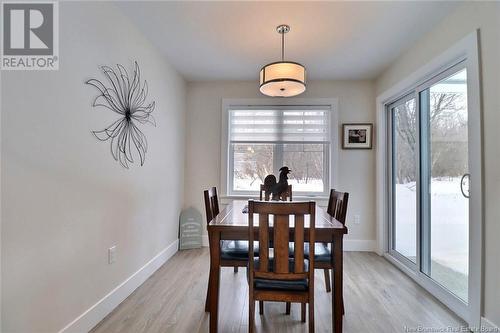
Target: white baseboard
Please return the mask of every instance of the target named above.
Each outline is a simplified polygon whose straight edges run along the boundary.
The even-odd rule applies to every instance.
[[[159,268],[178,251],[178,240],[176,240],[159,253],[142,267],[100,300],[65,327],[58,332],[61,333],[79,333],[88,332],[111,312],[137,288],[141,285]]]
[[[486,329],[490,332],[500,332],[500,326],[495,324],[491,321],[484,317],[481,317],[481,327],[482,329]]]
[[[374,240],[351,240],[345,239],[344,242],[344,251],[356,251],[375,252],[376,248],[376,241]],[[208,235],[202,235],[202,245],[207,248],[209,244],[208,239]]]
[[[343,245],[344,251],[356,251],[371,252],[375,252],[376,250],[376,241],[374,240],[355,240],[345,239],[343,243],[345,243]]]

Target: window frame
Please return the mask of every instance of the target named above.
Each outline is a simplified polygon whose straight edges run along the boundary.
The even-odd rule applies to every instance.
[[[419,265],[420,256],[418,254],[420,250],[419,237],[419,209],[416,210],[416,262],[412,261],[401,253],[396,250],[396,241],[395,237],[396,223],[396,207],[394,204],[396,199],[395,176],[395,171],[394,167],[396,158],[395,141],[394,114],[393,109],[398,106],[403,104],[415,98],[415,108],[419,108],[415,91],[411,91],[395,99],[390,102],[386,103],[387,121],[387,126],[388,130],[387,137],[387,148],[388,152],[387,157],[388,200],[388,214],[389,226],[388,231],[389,235],[388,240],[389,244],[388,251],[389,253],[411,269],[416,270]],[[416,205],[418,209],[419,193],[417,188],[416,195]],[[419,121],[417,121],[416,135],[419,136]],[[418,180],[419,171],[416,165],[415,174]],[[416,143],[416,148],[419,149],[419,139]],[[416,161],[419,160],[417,155]],[[418,117],[418,109],[417,111],[417,119]],[[418,185],[418,181],[415,183]]]
[[[474,30],[439,54],[435,56],[388,89],[380,93],[376,99],[378,132],[376,138],[378,148],[377,153],[376,187],[379,194],[376,201],[377,229],[377,252],[399,268],[420,285],[431,293],[464,320],[472,327],[479,327],[481,323],[482,280],[483,262],[481,251],[483,244],[483,193],[482,150],[481,131],[482,117],[479,51],[479,30]],[[469,213],[469,302],[467,310],[457,305],[457,301],[434,284],[429,283],[425,277],[402,263],[389,253],[389,200],[388,175],[387,170],[389,165],[387,141],[389,133],[387,122],[387,110],[386,106],[399,97],[414,91],[433,78],[464,60],[467,71],[467,82],[469,121],[469,167],[470,173],[475,175],[476,182],[470,182],[471,203]]]
[[[223,190],[222,197],[254,197],[260,193],[257,191],[233,191],[233,171],[234,165],[233,161],[234,153],[229,138],[229,111],[237,109],[262,109],[266,108],[285,109],[318,109],[329,110],[330,125],[330,132],[329,143],[324,144],[324,150],[323,167],[325,179],[322,192],[299,192],[293,196],[296,198],[328,198],[329,190],[338,178],[338,169],[332,166],[338,166],[338,154],[340,141],[338,138],[338,100],[334,98],[308,99],[296,98],[281,100],[266,98],[264,99],[222,99],[221,161],[221,187]],[[278,165],[275,155],[274,158],[273,168],[276,169]],[[276,175],[278,170],[273,170]]]
[[[429,186],[424,180],[430,171],[422,165],[428,162],[425,157],[428,148],[423,141],[429,131],[428,124],[424,122],[425,113],[421,107],[421,94],[435,84],[450,76],[468,68],[467,57],[461,56],[430,73],[420,82],[411,86],[410,92],[398,98],[393,98],[385,102],[388,123],[386,127],[392,131],[388,135],[388,171],[392,173],[387,175],[388,187],[390,191],[387,204],[388,214],[389,249],[387,255],[400,265],[406,266],[421,284],[462,318],[467,321],[468,313],[470,309],[469,302],[473,293],[469,287],[467,302],[461,299],[451,291],[425,272],[424,265],[431,265],[428,261],[430,246],[430,208],[427,198],[423,193],[429,193]],[[392,140],[393,130],[392,107],[411,95],[415,99],[417,124],[416,129],[417,133],[416,152],[416,212],[416,262],[414,263],[394,249],[394,239],[392,239],[396,222],[393,214],[394,204],[393,164],[394,144]],[[469,233],[473,225],[471,221],[473,213],[469,212]],[[473,78],[467,77],[468,89],[472,86]],[[468,113],[470,121],[474,121],[474,110]],[[469,276],[471,273],[471,253],[469,253]],[[469,170],[474,169],[469,159]],[[468,130],[472,130],[472,125],[469,121]],[[469,148],[474,149],[473,143],[470,142]],[[470,275],[468,282],[473,281]],[[469,244],[469,251],[473,245]],[[468,104],[469,109],[474,109]],[[468,238],[470,243],[473,238]],[[468,99],[472,98],[468,93]],[[473,95],[474,91],[469,93]]]

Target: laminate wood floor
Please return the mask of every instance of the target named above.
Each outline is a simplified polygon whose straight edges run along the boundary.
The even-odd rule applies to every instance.
[[[405,328],[415,329],[420,326],[437,328],[458,327],[466,324],[441,303],[386,260],[374,253],[362,252],[345,252],[344,257],[344,292],[345,302],[344,333],[371,332],[409,332]],[[165,332],[187,333],[196,332],[208,332],[209,315],[204,311],[209,265],[209,253],[207,248],[178,252],[151,277],[93,329],[91,333],[135,332],[146,332],[150,333]],[[240,268],[239,272],[235,274],[232,268],[223,268],[221,274],[219,332],[248,332],[248,290],[245,269]],[[300,323],[300,304],[292,304],[292,312],[290,316],[285,315],[285,303],[265,303],[265,314],[261,317],[256,309],[256,332],[307,332],[307,323]],[[315,279],[315,332],[331,332],[331,294],[325,291],[323,274],[322,270],[316,270]]]

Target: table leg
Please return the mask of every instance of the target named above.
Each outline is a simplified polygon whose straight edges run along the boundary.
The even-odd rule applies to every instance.
[[[332,251],[333,253],[332,258],[333,262],[332,264],[334,268],[333,271],[333,282],[332,305],[332,320],[333,332],[338,333],[342,333],[342,323],[343,319],[342,312],[343,288],[343,234],[334,234],[332,246]]]
[[[210,296],[211,288],[212,270],[212,263],[210,259],[209,269],[209,273],[208,280],[206,297],[205,304],[205,312],[210,312]],[[209,252],[210,250],[210,242],[209,243]],[[209,239],[210,241],[210,236],[209,235]]]
[[[210,273],[211,269],[210,268],[209,273],[207,289],[205,305],[205,312],[209,312],[210,310],[210,293],[211,285],[210,281],[211,279],[211,275]]]
[[[216,333],[218,328],[218,305],[219,295],[220,273],[220,233],[215,231],[213,232],[209,232],[210,261],[210,269],[209,286],[210,290],[208,294],[209,298],[210,320],[210,333]]]

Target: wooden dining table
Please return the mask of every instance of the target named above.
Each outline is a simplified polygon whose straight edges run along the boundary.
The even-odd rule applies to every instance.
[[[207,227],[208,231],[210,252],[210,265],[208,301],[210,314],[210,333],[216,333],[218,329],[220,273],[220,267],[221,260],[220,255],[221,251],[220,246],[221,240],[249,240],[248,214],[243,211],[248,202],[241,200],[235,200],[228,204],[214,219],[210,221]],[[343,237],[348,231],[346,227],[327,213],[323,208],[317,207],[315,221],[315,241],[319,243],[331,243],[332,253],[333,276],[332,309],[332,330],[337,333],[342,332],[343,266]],[[305,239],[308,238],[309,227],[307,217],[305,220]],[[254,228],[254,232],[257,238],[258,230],[258,224]]]

